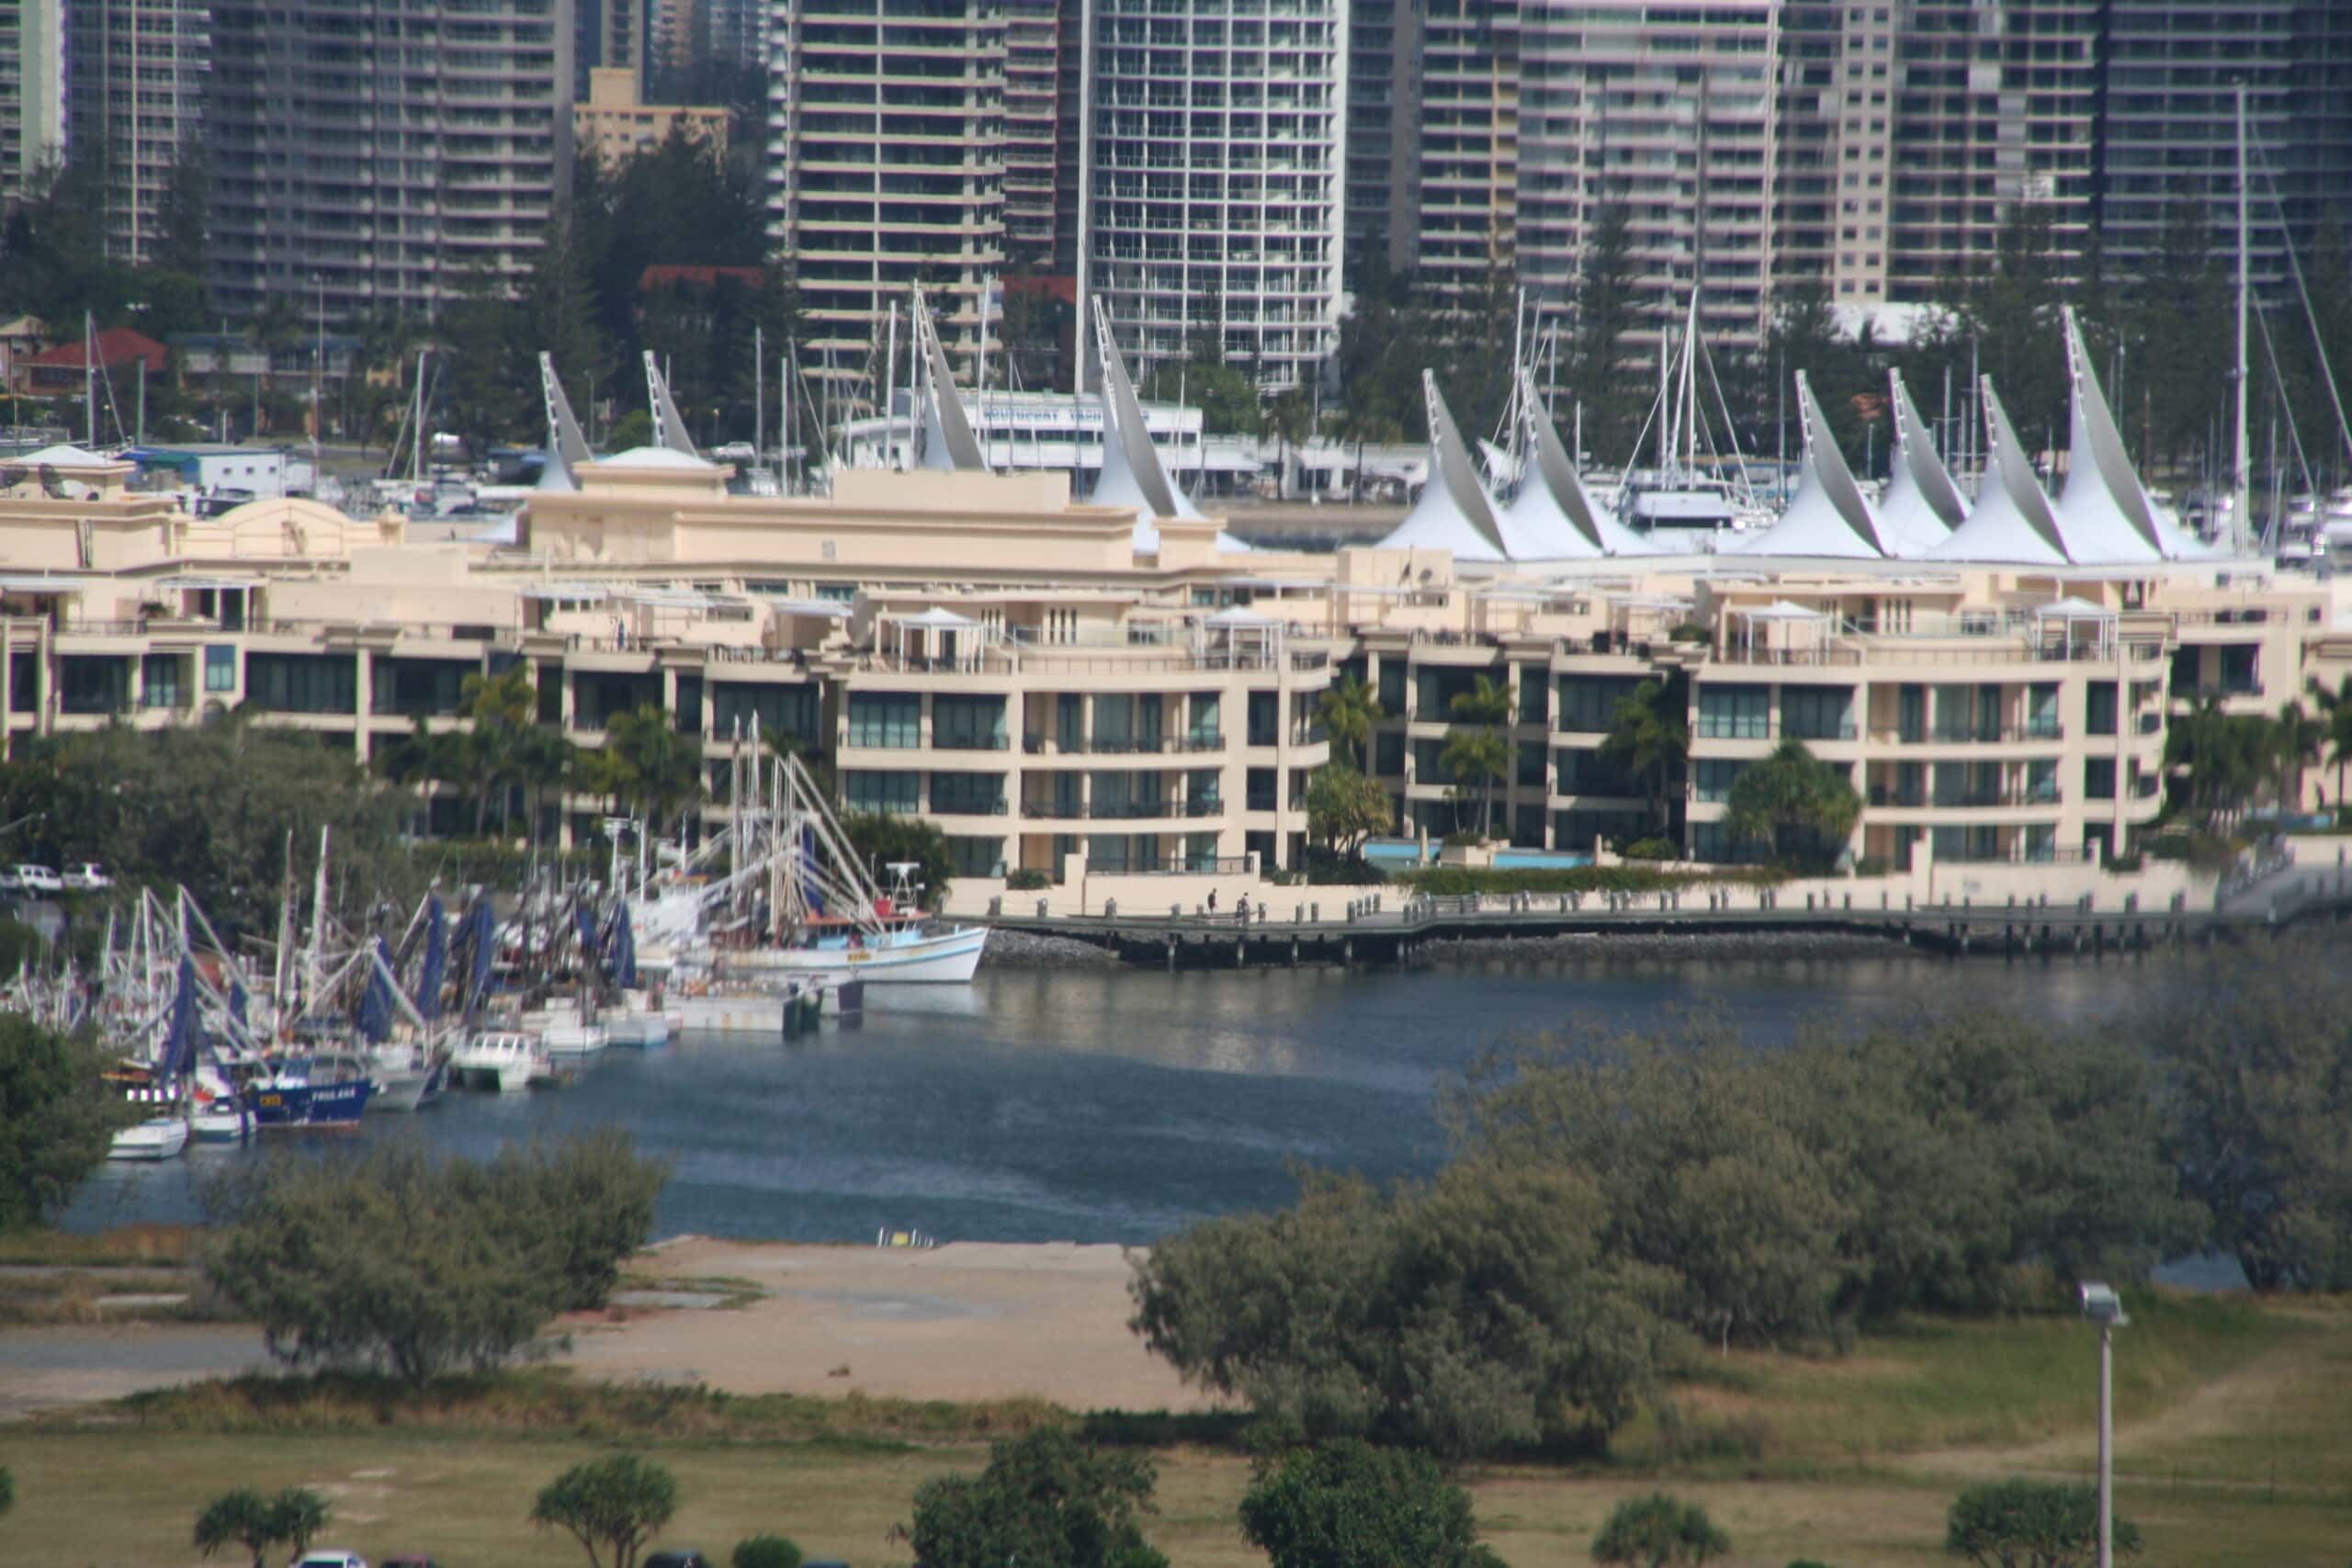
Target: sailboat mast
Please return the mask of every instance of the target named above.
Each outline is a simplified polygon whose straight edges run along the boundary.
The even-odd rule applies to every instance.
[[[420,349],[417,363],[413,424],[412,432],[412,482],[421,484],[424,479],[424,369],[428,350]]]
[[[94,452],[96,448],[95,399],[96,375],[96,356],[94,321],[90,312],[85,311],[85,332],[83,343],[85,355],[85,446]]]
[[[2236,347],[2234,412],[2235,457],[2233,489],[2233,543],[2242,549],[2250,536],[2251,471],[2248,430],[2248,352],[2249,225],[2246,162],[2246,90],[2242,82],[2235,89],[2237,253]]]
[[[894,298],[890,302],[887,333],[883,450],[881,467],[886,469],[897,468],[895,399],[897,364],[898,314],[897,302]]]

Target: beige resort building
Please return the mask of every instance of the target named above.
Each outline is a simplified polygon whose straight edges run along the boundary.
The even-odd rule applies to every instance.
[[[1369,682],[1383,707],[1368,761],[1409,830],[1475,819],[1440,764],[1455,696],[1484,674],[1510,691],[1511,768],[1494,794],[1495,831],[1521,847],[1582,852],[1663,830],[1703,861],[1752,856],[1722,826],[1731,779],[1786,736],[1848,771],[1866,801],[1849,851],[1900,867],[1925,845],[1937,863],[2074,860],[2124,852],[2161,808],[2166,729],[2199,698],[2261,713],[2352,670],[2352,610],[2338,584],[2234,560],[2096,569],[1657,555],[1532,567],[1461,562],[1442,547],[1351,547],[1321,555],[1234,549],[1216,520],[1158,516],[1147,540],[1132,508],[1072,503],[1062,475],[848,471],[827,499],[730,496],[721,465],[648,448],[579,466],[571,491],[536,495],[503,541],[424,542],[397,516],[360,522],[305,500],[263,500],[204,521],[128,488],[130,467],[62,447],[40,455],[62,496],[28,477],[0,492],[0,602],[7,655],[0,716],[8,742],[80,729],[187,724],[238,705],[379,760],[419,721],[451,726],[464,674],[520,665],[537,682],[542,717],[593,748],[613,713],[655,702],[704,745],[718,819],[729,754],[753,721],[830,751],[850,807],[935,817],[954,846],[960,890],[1026,867],[1049,877],[1292,865],[1305,852],[1306,783],[1332,757],[1317,703],[1342,674]],[[1659,819],[1644,782],[1623,777],[1600,750],[1617,698],[1656,679],[1687,705],[1691,752]],[[574,840],[594,832],[601,802],[568,801],[550,826]]]

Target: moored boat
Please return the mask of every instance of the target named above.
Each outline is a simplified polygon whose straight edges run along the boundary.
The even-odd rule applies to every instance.
[[[150,1118],[114,1134],[108,1151],[108,1160],[160,1162],[181,1155],[190,1138],[188,1120],[177,1115]]]
[[[521,1030],[494,1028],[476,1031],[451,1057],[452,1071],[467,1085],[490,1089],[503,1094],[526,1090],[533,1082],[549,1079],[554,1075],[551,1060],[536,1037]]]

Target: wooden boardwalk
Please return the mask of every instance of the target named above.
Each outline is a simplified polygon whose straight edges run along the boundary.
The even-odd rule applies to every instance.
[[[1906,902],[1883,894],[1789,897],[1768,888],[1699,889],[1668,894],[1519,894],[1399,899],[1394,888],[1374,892],[1340,886],[1280,888],[1245,921],[1233,913],[1117,908],[1090,916],[1021,914],[1019,896],[1008,896],[986,922],[1000,929],[1093,942],[1130,963],[1221,968],[1299,964],[1388,965],[1409,964],[1431,943],[1469,939],[1536,939],[1566,935],[1773,933],[1870,938],[1948,954],[2098,958],[2352,919],[2352,872],[2338,866],[2306,869],[2289,864],[2257,879],[2241,879],[2199,906],[2180,897],[2161,908],[2143,908],[2136,899],[2050,903]]]

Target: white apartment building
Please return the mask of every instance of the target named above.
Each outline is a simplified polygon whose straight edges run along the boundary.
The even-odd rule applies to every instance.
[[[1100,296],[1120,342],[1145,365],[1186,356],[1204,333],[1220,338],[1223,361],[1245,369],[1266,393],[1307,385],[1336,346],[1342,294],[1348,0],[1211,0],[1178,6],[1157,0],[1094,0],[1085,46],[1091,86],[1080,222],[1080,318]]]
[[[0,200],[10,200],[39,189],[37,177],[63,156],[67,143],[64,0],[12,0],[0,10],[0,80],[8,85],[0,95]]]
[[[833,387],[838,408],[880,382],[891,305],[922,285],[951,357],[969,366],[981,349],[981,290],[1004,269],[1006,235],[1006,13],[998,0],[776,0],[770,14],[767,169],[769,235],[793,260],[806,328],[799,348],[803,373]]]

